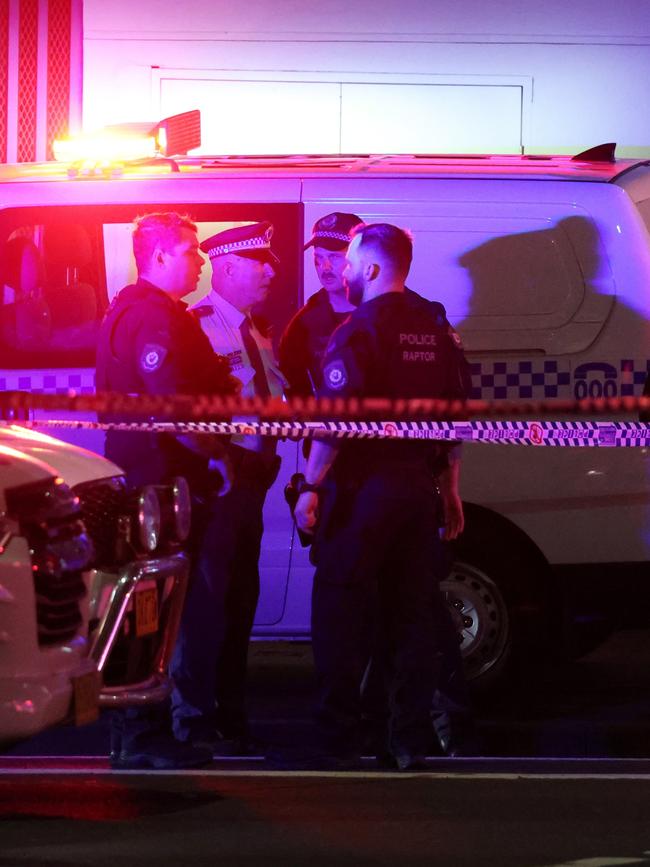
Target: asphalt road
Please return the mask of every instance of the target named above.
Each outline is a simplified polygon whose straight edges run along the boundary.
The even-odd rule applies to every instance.
[[[476,712],[483,757],[567,758],[650,758],[650,628],[615,632],[607,642],[587,656],[572,663],[539,668],[521,673],[500,693],[476,698]],[[314,697],[311,652],[309,644],[285,642],[252,643],[250,657],[250,714],[255,735],[271,743],[298,745],[309,738]],[[54,729],[6,751],[8,756],[106,756],[108,751],[108,721],[104,715],[97,724],[76,729],[72,727]]]
[[[217,773],[193,775],[143,775],[0,777],[0,867],[114,867],[118,865],[322,865],[431,865],[577,867],[650,864],[650,779],[568,777],[391,775],[241,775]]]
[[[107,759],[108,731],[106,718],[88,727],[54,729],[15,747],[0,759],[0,867],[113,867],[117,865],[287,865],[461,865],[465,867],[604,867],[650,863],[650,629],[616,633],[607,643],[577,663],[523,673],[508,690],[477,703],[477,718],[483,741],[483,758],[431,760],[427,771],[413,774],[384,773],[368,759],[355,771],[332,773],[269,770],[264,761],[220,761],[209,771],[170,774],[109,771]],[[309,737],[313,690],[309,646],[283,643],[253,645],[251,652],[251,716],[258,735],[273,742],[296,744]]]

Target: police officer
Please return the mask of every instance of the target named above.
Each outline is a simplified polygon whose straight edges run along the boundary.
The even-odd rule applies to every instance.
[[[313,248],[314,266],[322,286],[294,316],[284,331],[279,344],[280,367],[289,381],[290,395],[304,397],[315,395],[322,385],[322,362],[331,334],[355,308],[349,300],[343,274],[351,231],[363,221],[352,213],[334,212],[319,219],[314,224],[311,238],[304,249]],[[436,612],[442,619],[435,629],[441,640],[441,676],[432,707],[432,719],[440,751],[450,756],[475,751],[472,709],[463,669],[457,632],[446,608]],[[374,729],[381,723],[386,711],[381,658],[376,652],[363,680],[362,701],[371,749],[376,738]],[[448,572],[450,564],[444,561],[440,570]],[[304,446],[307,455],[311,441],[305,439]]]
[[[463,510],[458,492],[459,456],[446,445],[414,440],[315,441],[305,471],[305,483],[294,512],[300,529],[312,532],[318,522],[312,614],[313,645],[319,690],[319,720],[325,751],[336,757],[346,758],[357,749],[360,708],[359,687],[379,622],[386,654],[390,712],[384,755],[399,769],[419,768],[430,742],[430,711],[441,648],[435,634],[443,602],[437,586],[441,575],[441,542],[436,530],[442,500],[445,536],[453,539],[463,528]],[[335,332],[324,359],[322,395],[342,397],[464,398],[467,386],[467,367],[458,337],[449,326],[442,307],[406,290],[405,281],[413,255],[409,234],[390,224],[371,224],[357,228],[348,249],[345,273],[351,302],[360,305]]]
[[[96,384],[99,391],[145,394],[234,394],[237,388],[225,360],[214,354],[209,342],[181,299],[196,287],[203,261],[199,251],[195,225],[186,217],[173,212],[148,214],[135,221],[132,241],[138,276],[136,283],[122,289],[112,303],[101,325],[98,338]],[[224,482],[217,493],[225,494],[230,486],[230,472],[226,461],[224,448],[217,438],[109,431],[106,438],[106,455],[122,467],[131,486],[166,482],[179,473],[188,477],[193,493],[205,497],[209,490],[210,468],[217,470],[215,477]],[[115,716],[112,733],[111,764],[117,768],[148,768],[165,769],[197,766],[210,761],[212,753],[178,744],[173,738],[162,707],[150,712],[134,708]]]
[[[322,361],[331,335],[335,328],[345,320],[354,307],[348,300],[346,287],[343,278],[343,271],[346,263],[345,256],[350,239],[350,231],[363,221],[357,216],[349,213],[335,212],[322,217],[314,224],[311,238],[305,246],[304,251],[313,246],[313,259],[316,272],[321,283],[321,287],[294,316],[287,326],[281,338],[278,353],[280,366],[289,383],[289,395],[305,397],[315,394],[322,384]]]
[[[248,645],[259,594],[259,557],[263,529],[262,512],[266,493],[277,475],[279,463],[273,438],[249,435],[232,438],[227,450],[236,476],[231,491],[217,505],[210,518],[195,580],[189,590],[172,665],[175,687],[172,700],[174,733],[181,741],[209,745],[219,755],[249,754],[257,748],[250,735],[245,703],[245,691]],[[193,310],[214,350],[228,359],[232,373],[241,383],[243,397],[280,397],[285,381],[275,363],[271,342],[255,315],[255,307],[267,297],[278,261],[271,249],[272,226],[268,221],[225,230],[203,241],[200,248],[210,257],[212,268],[212,290]]]

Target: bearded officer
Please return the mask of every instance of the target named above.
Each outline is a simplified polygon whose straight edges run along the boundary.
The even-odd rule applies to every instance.
[[[401,770],[421,767],[431,738],[430,711],[441,650],[435,626],[444,620],[438,583],[442,575],[441,539],[435,529],[443,506],[445,537],[454,539],[463,529],[463,510],[458,491],[459,455],[446,444],[402,439],[380,440],[314,441],[305,472],[305,484],[294,511],[299,529],[312,532],[318,520],[312,615],[313,645],[318,682],[321,746],[326,758],[345,762],[359,753],[360,684],[372,647],[376,645],[375,623],[379,624],[382,647],[386,647],[390,714],[382,757]],[[412,257],[412,242],[407,232],[388,224],[372,224],[358,227],[348,248],[345,275],[351,302],[360,305],[335,332],[324,359],[322,397],[465,398],[469,371],[459,342],[446,319],[443,307],[407,290],[405,283]]]
[[[304,397],[315,395],[322,386],[322,363],[332,332],[346,320],[355,307],[350,301],[343,275],[351,231],[363,222],[356,214],[333,211],[314,222],[311,237],[303,250],[313,249],[313,262],[321,287],[294,316],[284,331],[279,344],[279,365],[289,381],[289,395]],[[435,631],[440,635],[442,656],[440,680],[431,711],[435,734],[439,742],[438,750],[447,755],[457,755],[475,752],[476,748],[470,698],[464,675],[457,632],[446,607],[435,612],[442,618]],[[375,731],[385,717],[386,705],[381,656],[375,653],[363,681],[362,702],[369,738],[368,749],[374,749]],[[304,440],[304,455],[309,453],[310,440]],[[448,572],[451,563],[445,562],[442,567]]]

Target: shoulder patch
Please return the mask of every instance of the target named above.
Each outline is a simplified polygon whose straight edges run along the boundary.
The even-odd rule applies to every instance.
[[[334,390],[342,389],[348,383],[348,374],[344,364],[340,359],[327,364],[323,371],[323,377],[328,387]]]
[[[152,373],[160,368],[168,352],[167,348],[159,344],[145,344],[142,350],[139,363],[141,370],[145,373]]]

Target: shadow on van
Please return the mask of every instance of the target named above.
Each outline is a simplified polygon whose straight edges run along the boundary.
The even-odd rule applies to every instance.
[[[615,288],[611,271],[598,230],[592,220],[581,216],[573,216],[560,220],[545,230],[500,235],[462,253],[457,263],[467,271],[471,286],[467,312],[460,325],[468,351],[489,351],[496,356],[499,351],[555,355],[585,351],[597,338],[613,308]]]

